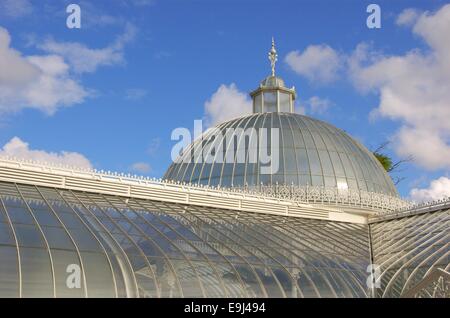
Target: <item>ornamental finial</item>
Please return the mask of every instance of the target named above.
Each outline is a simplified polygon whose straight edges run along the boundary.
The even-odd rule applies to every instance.
[[[275,46],[275,42],[273,36],[272,39],[272,45],[271,49],[269,53],[269,59],[271,63],[272,76],[275,76],[275,65],[277,61],[278,56],[277,53]]]

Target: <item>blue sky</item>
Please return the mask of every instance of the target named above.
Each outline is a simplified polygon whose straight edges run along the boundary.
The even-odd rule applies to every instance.
[[[64,151],[79,154],[97,169],[142,173],[160,177],[171,162],[170,152],[174,142],[170,140],[171,131],[177,127],[193,128],[193,120],[209,117],[204,103],[215,101],[214,97],[221,85],[232,97],[253,90],[270,71],[267,55],[272,35],[276,39],[279,58],[277,72],[289,86],[295,85],[299,99],[297,107],[308,115],[327,121],[346,131],[372,149],[387,140],[394,140],[387,152],[397,160],[411,153],[419,159],[405,165],[399,175],[407,178],[398,185],[402,196],[409,196],[412,188],[422,189],[421,196],[433,198],[431,181],[439,179],[447,185],[449,166],[445,160],[436,161],[428,154],[436,149],[419,146],[405,154],[401,147],[428,130],[407,103],[409,90],[389,100],[388,88],[414,86],[415,82],[402,72],[388,77],[382,72],[397,69],[397,65],[413,68],[407,56],[412,51],[423,62],[434,66],[447,65],[445,60],[429,61],[447,48],[439,45],[428,31],[438,19],[444,20],[441,32],[444,40],[449,16],[444,12],[446,1],[359,1],[353,0],[331,1],[202,0],[193,1],[158,0],[62,1],[0,0],[0,28],[10,37],[10,43],[2,52],[0,36],[0,71],[8,75],[0,76],[0,149],[16,138],[10,148],[27,146],[26,151],[36,150],[34,156],[64,156]],[[313,77],[317,69],[305,69],[304,64],[311,56],[305,53],[309,47],[324,54],[323,59],[315,68],[336,64],[328,73],[332,79]],[[17,53],[17,63],[30,62],[43,73],[39,75],[24,75],[10,63],[2,64],[2,54],[10,54]],[[77,2],[81,8],[81,29],[66,28],[66,5]],[[368,29],[366,7],[373,2],[381,7],[382,25],[381,29]],[[37,86],[31,93],[20,84],[45,73],[42,86],[53,79],[68,84],[48,89]],[[444,123],[428,137],[449,148],[449,125]],[[420,86],[434,82],[434,75],[429,75],[429,81],[417,85],[432,95],[436,86]],[[445,108],[440,101],[433,101],[426,112],[433,111],[434,105],[445,117]],[[27,92],[27,100],[12,98],[7,88],[19,93]],[[356,57],[358,44],[369,57],[365,60]],[[398,17],[409,8],[415,8],[405,13],[403,23]],[[436,184],[434,189],[442,194],[442,184]],[[33,60],[32,56],[45,57],[47,61]],[[382,107],[381,115],[374,116],[374,110]],[[444,73],[442,85],[450,84]],[[50,67],[58,67],[58,73],[51,73]],[[352,62],[359,64],[357,70],[351,68]],[[17,83],[11,84],[17,74]]]

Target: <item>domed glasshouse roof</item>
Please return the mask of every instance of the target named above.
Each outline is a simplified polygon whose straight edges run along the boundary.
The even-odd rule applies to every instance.
[[[331,188],[360,190],[397,196],[397,191],[389,176],[373,154],[357,141],[341,130],[327,123],[305,116],[293,113],[269,112],[271,113],[257,113],[220,124],[217,129],[208,131],[191,145],[176,162],[171,165],[164,176],[168,179],[212,186],[228,187],[270,185],[280,184],[300,186],[322,186]],[[249,134],[258,132],[266,127],[268,136],[273,129],[278,129],[279,135],[278,155],[279,160],[278,169],[272,173],[264,173],[261,160],[251,160],[252,145],[249,141]],[[226,139],[226,131],[232,128],[235,133],[233,140]],[[266,152],[270,154],[272,146],[269,137]],[[219,144],[223,151],[213,151],[213,146]],[[226,158],[234,158],[233,162],[227,162]],[[237,156],[245,157],[245,160],[238,160]],[[216,136],[220,136],[221,140],[215,140]],[[260,149],[256,154],[261,157]],[[240,156],[238,149],[243,152]],[[203,156],[197,155],[203,152]]]
[[[295,88],[284,87],[284,81],[275,75],[275,64],[277,60],[277,53],[273,42],[269,57],[272,68],[272,74],[262,81],[258,88],[250,94],[253,100],[253,114],[222,123],[206,132],[181,153],[180,157],[169,167],[164,177],[171,180],[208,186],[258,188],[272,188],[279,185],[312,189],[310,188],[331,189],[335,191],[347,191],[358,194],[370,192],[392,196],[399,196],[390,177],[372,153],[342,130],[326,123],[294,112]]]

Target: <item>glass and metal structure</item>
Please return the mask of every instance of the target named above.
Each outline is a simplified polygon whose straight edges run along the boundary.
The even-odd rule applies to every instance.
[[[160,201],[5,182],[0,182],[0,297],[288,297],[448,297],[450,258],[450,210],[448,201],[445,208],[434,205],[425,213],[407,211],[400,215],[377,217],[364,224],[255,213],[245,213],[236,210]],[[367,267],[373,263],[378,284],[375,288],[367,284],[370,272]],[[78,273],[79,286],[75,288],[70,280]]]
[[[209,130],[200,138],[192,143],[184,152],[180,158],[169,167],[164,177],[165,179],[212,186],[236,187],[283,184],[301,187],[316,186],[342,190],[358,190],[398,196],[396,189],[390,177],[375,157],[362,145],[343,131],[324,122],[305,116],[293,113],[268,112],[259,114],[254,114],[220,124],[216,129]],[[267,149],[259,149],[264,145],[256,140],[263,130],[270,136],[272,130],[278,131],[277,153],[279,161],[278,170],[274,173],[264,174],[261,156],[272,151],[270,141],[267,145]],[[227,135],[230,128],[234,131],[233,136]],[[250,142],[251,138],[255,138],[255,142]],[[260,148],[255,148],[258,143]],[[255,158],[251,159],[254,152]],[[269,140],[275,144],[275,140]],[[227,162],[227,158],[233,159]]]
[[[450,297],[450,204],[447,200],[444,204],[436,204],[423,208],[408,210],[402,215],[371,220],[369,225],[371,234],[371,248],[373,255],[373,261],[379,272],[379,287],[374,290],[377,297]],[[436,276],[435,280],[429,278]]]
[[[391,179],[371,152],[343,131],[319,120],[293,113],[294,89],[286,89],[282,80],[275,76],[276,49],[273,42],[269,57],[273,71],[252,94],[254,101],[254,114],[222,123],[192,143],[168,169],[163,180],[79,168],[54,166],[11,158],[0,158],[0,297],[296,297],[450,297],[450,200],[418,207],[399,198]],[[270,137],[263,143],[252,143],[252,136],[260,137],[265,130]],[[268,156],[278,162],[268,170],[264,158]]]
[[[279,77],[275,76],[275,65],[278,59],[277,51],[276,51],[274,39],[272,37],[272,46],[268,56],[271,63],[271,67],[272,73],[261,82],[259,87],[249,94],[253,100],[253,113],[276,112],[283,112],[294,113],[294,101],[296,97],[295,87],[289,89],[285,85],[283,80]]]
[[[278,58],[273,41],[269,55],[273,73],[263,80],[258,88],[250,94],[253,100],[253,114],[222,123],[206,132],[180,153],[180,157],[169,167],[164,176],[165,179],[194,184],[228,188],[233,187],[258,188],[264,186],[287,185],[305,189],[309,187],[322,187],[330,190],[367,192],[398,197],[397,191],[391,179],[379,162],[367,148],[343,131],[325,122],[295,113],[293,103],[296,97],[295,88],[286,88],[283,80],[275,75],[275,64]],[[270,167],[264,163],[270,163]]]
[[[275,76],[269,76],[261,82],[260,87],[254,91],[250,93],[253,100],[253,113],[276,112],[283,112],[290,113],[294,112],[294,101],[296,97],[295,88],[290,89],[285,87],[284,81],[280,78]]]
[[[364,297],[368,295],[365,270],[370,259],[368,229],[366,225],[255,214],[243,214],[236,211],[159,202],[9,183],[0,183],[0,293],[0,297]],[[81,288],[69,288],[66,281],[71,275],[69,269],[79,267],[81,275]]]

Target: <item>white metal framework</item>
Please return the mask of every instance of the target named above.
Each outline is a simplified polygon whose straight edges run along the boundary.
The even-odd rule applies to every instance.
[[[256,114],[221,124],[221,129],[231,126],[281,128],[281,158],[283,169],[267,178],[255,164],[248,161],[240,165],[220,165],[216,159],[212,165],[173,163],[166,174],[168,181],[101,171],[43,164],[11,158],[0,158],[0,297],[295,297],[449,297],[450,279],[450,201],[440,201],[430,205],[414,205],[399,198],[392,181],[375,157],[363,146],[342,131],[325,123],[292,113],[296,90],[286,88],[282,79],[275,76],[276,49],[273,41],[269,56],[272,72],[252,94]],[[75,286],[69,286],[68,273],[78,273]],[[203,150],[203,142],[190,144],[196,152]],[[376,287],[369,285],[369,274],[375,274]],[[245,133],[238,138],[245,147]],[[369,273],[369,265],[375,265],[378,269]]]
[[[373,263],[379,268],[379,278],[380,286],[375,291],[377,297],[427,297],[446,294],[449,298],[450,277],[446,274],[450,269],[450,207],[446,204],[427,205],[426,210],[417,209],[407,213],[394,215],[390,217],[378,218],[370,221],[369,225],[371,236],[371,246]],[[432,279],[442,277],[439,281]],[[436,281],[438,284],[428,284]],[[436,274],[437,269],[441,270]]]
[[[278,59],[277,51],[276,51],[274,39],[272,37],[272,46],[268,55],[271,65],[271,75],[263,80],[258,88],[252,92],[250,94],[253,100],[253,113],[274,112],[285,112],[294,113],[294,102],[296,98],[295,87],[289,88],[285,87],[283,80],[275,75],[275,66]]]
[[[329,197],[325,200],[320,197],[321,192],[310,192],[306,201],[299,201],[300,197],[269,196],[267,193],[250,191],[239,189],[224,189],[190,185],[141,177],[97,171],[47,165],[26,161],[7,159],[0,159],[0,180],[5,181],[82,191],[129,197],[158,200],[167,202],[184,203],[193,205],[206,206],[250,212],[271,214],[359,223],[366,223],[368,214],[374,213],[370,204],[357,204],[353,201],[348,201],[349,206],[353,204],[361,209],[360,213],[355,214],[351,211],[345,211],[345,205],[329,205]]]
[[[0,160],[0,295],[7,297],[323,297],[404,297],[410,294],[417,297],[446,295],[450,257],[449,242],[450,212],[447,202],[367,219],[370,211],[354,204],[352,213],[343,211],[350,207],[341,202],[329,207],[323,201],[310,204],[296,202],[291,193],[273,193],[234,189],[234,191],[198,187],[101,172],[63,168],[15,160]],[[79,266],[82,276],[81,289],[68,289],[66,285],[67,267]],[[367,285],[367,266],[372,263],[380,266],[380,289],[370,289]]]
[[[365,270],[369,261],[368,236],[367,225],[254,213],[244,213],[232,210],[132,198],[5,182],[0,182],[0,282],[0,297],[258,297],[367,297],[368,290],[365,284]],[[79,289],[66,286],[68,268],[79,267],[82,278]]]

